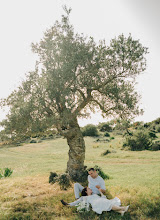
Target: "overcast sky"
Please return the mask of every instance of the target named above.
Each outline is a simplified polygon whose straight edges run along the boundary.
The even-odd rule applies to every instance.
[[[98,43],[98,40],[105,39],[108,45],[111,39],[123,33],[127,37],[130,32],[134,39],[140,39],[140,42],[145,46],[149,48],[149,53],[147,56],[147,69],[138,79],[138,84],[136,88],[142,97],[140,105],[144,110],[144,115],[136,118],[136,120],[146,121],[151,121],[159,117],[160,117],[160,103],[159,99],[160,91],[160,73],[159,71],[160,57],[159,53],[160,49],[160,30],[159,26],[160,16],[160,0],[0,0],[0,84],[0,98],[5,98],[17,87],[24,78],[26,73],[34,69],[36,59],[36,55],[31,52],[31,43],[39,42],[42,37],[45,30],[53,25],[56,20],[60,20],[63,13],[62,5],[66,4],[67,6],[72,8],[70,19],[74,27],[76,32],[83,33],[88,36],[92,36]],[[89,123],[97,124],[103,120],[98,112],[95,116],[94,114],[91,119],[85,120],[80,120],[80,125],[82,126]],[[5,112],[0,109],[0,121],[5,117]]]

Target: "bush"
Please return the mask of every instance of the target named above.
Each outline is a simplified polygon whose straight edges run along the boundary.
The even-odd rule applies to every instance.
[[[35,140],[31,140],[30,143],[37,143],[37,141]]]
[[[94,168],[96,170],[99,175],[100,176],[104,179],[109,179],[110,178],[109,175],[105,174],[102,170],[102,168],[101,168],[97,165],[95,165]]]
[[[129,146],[132,151],[147,150],[151,148],[152,142],[151,138],[150,137],[148,132],[140,131],[136,131],[138,132],[133,133],[133,136],[127,136],[126,139],[125,144],[124,142],[123,147]]]
[[[71,185],[70,180],[70,178],[68,174],[62,174],[62,176],[61,174],[57,180],[58,184],[59,183],[61,190],[67,190],[67,187],[68,189]]]
[[[87,125],[86,126],[82,128],[82,132],[83,136],[94,136],[92,137],[97,136],[98,136],[98,131],[96,126],[91,124]]]
[[[106,137],[110,137],[110,134],[107,132],[105,132],[104,136]]]
[[[4,171],[1,169],[0,170],[0,178],[7,177],[11,176],[13,172],[14,171],[9,168],[5,168]]]
[[[152,146],[151,150],[156,151],[160,150],[160,141],[156,141],[156,142],[152,144]]]
[[[65,173],[66,174],[56,175],[58,174],[54,172],[50,172],[49,181],[49,183],[54,184],[56,181],[60,186],[61,190],[67,190],[67,188],[69,188],[71,186],[70,179],[69,175]]]
[[[108,131],[106,132],[111,132],[112,130],[112,128],[106,123],[102,123],[99,127],[100,131],[103,132]]]
[[[5,168],[4,173],[4,177],[8,177],[11,176],[11,175],[13,172],[14,171],[9,168]]]
[[[57,173],[53,172],[50,172],[49,180],[49,184],[50,183],[54,184],[56,181],[58,176]]]
[[[104,156],[112,152],[110,150],[106,150],[106,151],[102,153],[102,156]]]

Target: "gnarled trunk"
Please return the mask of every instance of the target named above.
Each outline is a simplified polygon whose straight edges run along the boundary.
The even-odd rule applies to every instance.
[[[75,119],[70,126],[69,132],[66,136],[68,145],[69,145],[69,160],[67,163],[67,170],[71,178],[75,181],[80,181],[84,173],[84,169],[85,151],[85,144],[82,133],[78,124],[77,119]]]

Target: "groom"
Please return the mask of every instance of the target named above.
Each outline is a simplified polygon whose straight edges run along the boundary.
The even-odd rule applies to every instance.
[[[101,189],[101,192],[104,193],[106,192],[105,183],[102,177],[99,176],[97,172],[94,168],[90,168],[88,171],[88,187],[92,190],[93,194],[99,194],[99,189]],[[75,198],[77,199],[81,198],[80,197],[79,193],[80,194],[84,188],[83,186],[78,183],[76,183],[75,182],[74,187]]]

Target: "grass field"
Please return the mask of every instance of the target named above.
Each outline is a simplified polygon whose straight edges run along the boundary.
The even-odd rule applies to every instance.
[[[85,166],[92,167],[96,165],[100,166],[106,174],[110,175],[110,179],[105,181],[107,189],[112,196],[116,196],[120,198],[123,205],[130,205],[129,211],[122,218],[119,213],[110,212],[97,215],[91,211],[88,213],[77,213],[76,208],[63,207],[59,200],[63,199],[69,202],[74,201],[73,186],[66,191],[62,191],[57,184],[52,185],[48,183],[50,172],[64,173],[66,168],[66,164],[68,160],[68,146],[65,139],[61,138],[50,140],[46,140],[40,143],[28,144],[17,147],[10,146],[0,147],[0,168],[9,168],[13,169],[13,174],[7,178],[0,179],[0,220],[13,219],[11,220],[30,219],[70,219],[68,220],[77,219],[135,219],[139,220],[160,219],[160,151],[143,151],[137,152],[122,150],[122,136],[115,136],[115,139],[107,143],[103,142],[96,142],[96,138],[85,137],[86,149],[86,155]],[[104,156],[101,154],[108,149],[111,153]]]

